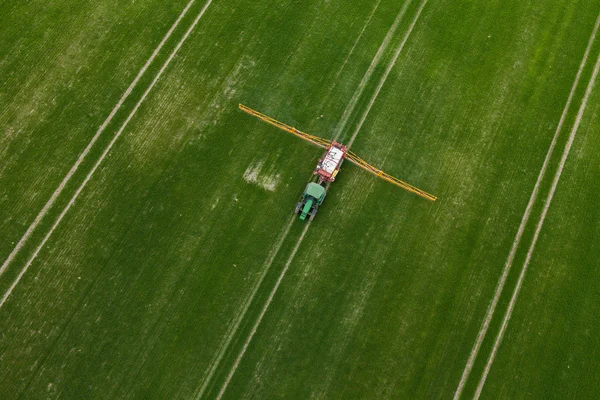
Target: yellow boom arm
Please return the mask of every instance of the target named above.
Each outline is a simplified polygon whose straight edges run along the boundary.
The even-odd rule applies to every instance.
[[[354,164],[363,169],[393,184],[418,195],[432,201],[436,201],[437,197],[388,174],[377,168],[369,164],[354,153],[348,150],[344,157]],[[323,148],[327,148],[332,142],[332,141],[305,133],[248,107],[239,103],[239,108],[243,111],[264,121],[278,128],[288,132],[309,142]]]
[[[373,166],[369,164],[364,160],[351,151],[346,152],[346,159],[361,168],[393,184],[418,195],[427,199],[431,201],[436,201],[437,197],[422,190],[417,188],[410,184],[392,176]]]
[[[327,148],[331,143],[331,141],[315,136],[300,131],[295,128],[285,124],[270,117],[248,107],[242,104],[239,104],[239,108],[243,111],[264,121],[278,128],[288,132],[309,142],[323,148]]]

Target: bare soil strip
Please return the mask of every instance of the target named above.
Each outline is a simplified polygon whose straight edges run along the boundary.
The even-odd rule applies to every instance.
[[[173,59],[196,26],[213,0],[208,0],[196,18],[177,45],[161,68],[132,111],[106,148],[66,206],[27,262],[22,268],[15,280],[5,293],[0,301],[0,310],[8,298],[50,237],[74,203],[82,191],[90,180],[117,140],[121,135],[131,120],[154,87],[166,69]]]
[[[121,97],[107,118],[103,123],[69,171],[27,230],[0,268],[0,275],[2,275],[28,240],[34,231],[53,205],[88,154],[101,135],[112,120],[120,108],[136,86],[139,81],[161,50],[165,44],[195,1],[196,0],[190,0],[175,22],[171,27],[130,85]]]
[[[562,129],[583,71],[588,59],[591,48],[597,34],[600,23],[600,15],[599,15],[589,40],[588,44],[571,90],[549,149],[539,174],[535,185],[519,227],[517,234],[514,240],[506,263],[499,281],[498,282],[495,293],[479,332],[454,395],[454,399],[458,400],[460,397],[478,354],[482,343],[486,335],[494,313],[503,290],[509,273],[514,260],[515,255],[531,213],[534,204],[537,199],[540,186],[548,167],[549,161],[554,151],[556,143]]]

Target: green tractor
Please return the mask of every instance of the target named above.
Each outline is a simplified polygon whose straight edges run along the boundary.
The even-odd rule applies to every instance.
[[[299,214],[301,220],[306,220],[307,216],[311,222],[316,215],[318,207],[323,201],[325,197],[326,193],[326,189],[322,185],[315,182],[310,182],[307,186],[302,196],[301,201],[297,205],[295,210],[295,214]]]

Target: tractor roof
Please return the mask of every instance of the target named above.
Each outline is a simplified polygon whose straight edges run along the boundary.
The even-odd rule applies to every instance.
[[[319,184],[314,182],[312,182],[307,185],[306,190],[306,194],[311,196],[317,199],[321,198],[325,192],[325,188]]]

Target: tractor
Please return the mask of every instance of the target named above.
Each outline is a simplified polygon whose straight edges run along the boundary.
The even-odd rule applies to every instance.
[[[239,108],[246,113],[262,120],[273,126],[290,133],[319,147],[326,149],[324,156],[319,161],[313,173],[316,177],[316,182],[309,182],[295,210],[295,214],[300,214],[300,219],[304,220],[308,217],[311,222],[317,212],[318,207],[323,201],[329,186],[335,179],[340,170],[342,162],[346,159],[357,166],[382,179],[431,201],[436,201],[437,197],[388,174],[365,161],[350,150],[348,146],[341,144],[334,140],[329,140],[300,131],[295,128],[239,103]]]
[[[304,220],[308,217],[311,222],[313,220],[317,212],[319,204],[321,205],[326,195],[326,188],[320,184],[315,182],[309,182],[302,196],[295,209],[295,213],[300,215],[300,219]]]

